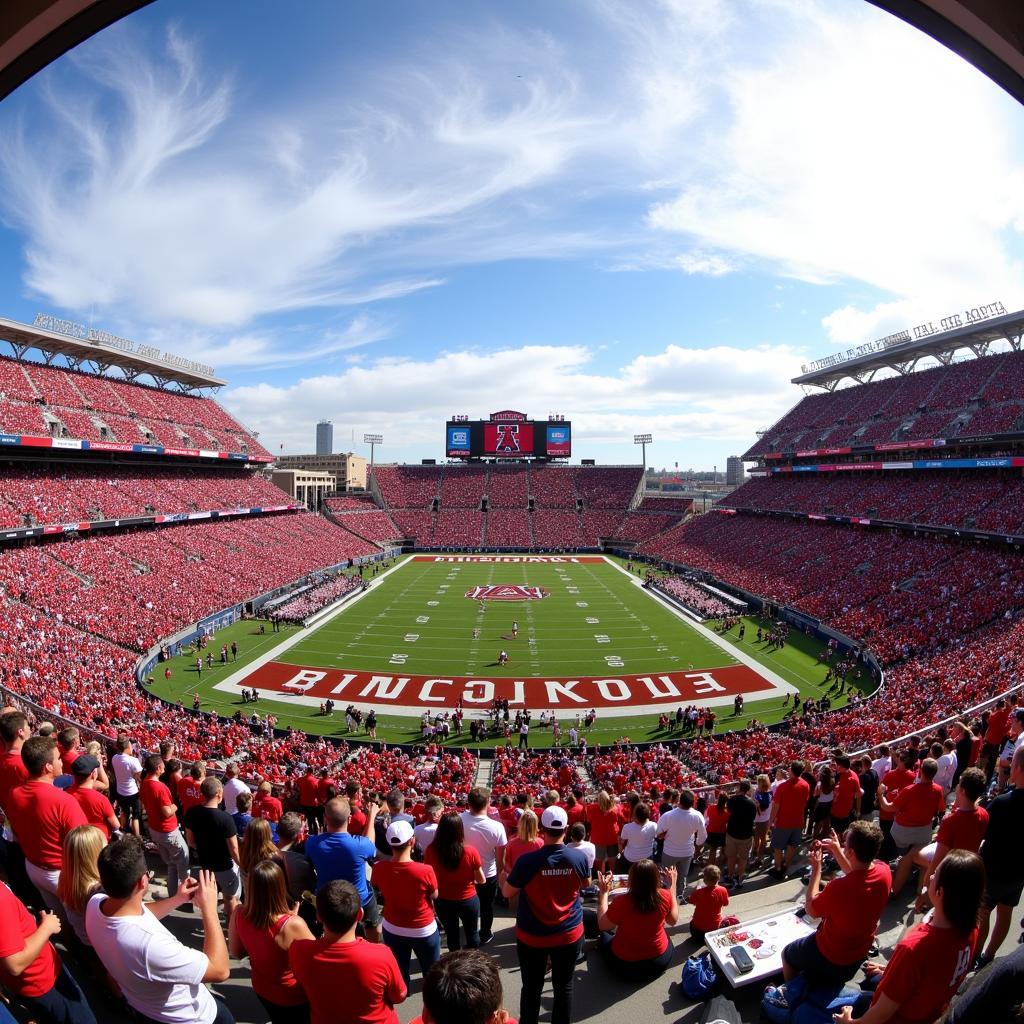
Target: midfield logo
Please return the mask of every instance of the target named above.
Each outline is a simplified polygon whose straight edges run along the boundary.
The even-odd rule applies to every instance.
[[[474,600],[524,601],[533,600],[539,600],[549,596],[549,592],[541,587],[524,585],[480,585],[472,588],[465,593],[465,597]]]

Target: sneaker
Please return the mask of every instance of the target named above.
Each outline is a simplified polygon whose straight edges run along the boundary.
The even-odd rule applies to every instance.
[[[778,881],[783,881],[786,877],[784,870],[772,868],[765,873],[770,877]]]
[[[784,986],[768,986],[765,991],[763,1001],[769,1005],[781,1009],[788,1009],[788,1003]]]
[[[734,880],[729,874],[724,874],[721,879],[720,884],[728,889],[732,885]]]
[[[991,963],[993,958],[984,953],[980,953],[976,957],[971,968],[975,971],[980,971],[990,963]]]
[[[492,943],[494,939],[493,933],[489,933],[487,934],[481,934],[480,938],[480,942],[481,946],[488,945]]]

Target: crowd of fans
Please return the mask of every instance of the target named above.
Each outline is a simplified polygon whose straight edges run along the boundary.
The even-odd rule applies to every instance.
[[[0,432],[52,436],[59,428],[62,435],[90,440],[129,443],[158,443],[171,447],[240,452],[270,460],[265,448],[211,399],[201,398],[74,370],[0,357]],[[51,428],[43,411],[56,426]]]
[[[705,619],[710,618],[724,618],[733,614],[734,608],[700,587],[678,576],[669,576],[657,579],[654,585]]]
[[[965,437],[1011,431],[1024,414],[1021,385],[1024,380],[1024,352],[1006,352],[806,397],[771,428],[743,456],[750,460],[765,454],[907,440],[925,440],[941,437]]]

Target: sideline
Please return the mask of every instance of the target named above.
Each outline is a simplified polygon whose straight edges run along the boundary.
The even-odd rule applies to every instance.
[[[762,663],[728,641],[714,631],[693,619],[655,590],[645,588],[641,580],[629,572],[616,562],[605,557],[606,562],[631,580],[633,584],[645,592],[649,598],[655,601],[730,656],[734,658],[774,685],[779,694],[792,693],[799,693],[799,689]],[[772,692],[752,696],[753,701],[771,698]]]

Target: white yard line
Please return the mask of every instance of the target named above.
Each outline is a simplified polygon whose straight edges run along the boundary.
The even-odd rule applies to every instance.
[[[714,644],[730,657],[742,663],[775,686],[779,694],[798,693],[799,689],[795,686],[738,647],[731,644],[714,631],[692,619],[653,590],[644,587],[642,581],[615,562],[606,557],[605,561],[627,577],[649,597]],[[768,691],[750,695],[752,700],[759,700],[771,697],[772,693]]]

